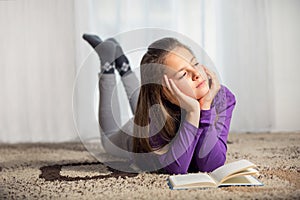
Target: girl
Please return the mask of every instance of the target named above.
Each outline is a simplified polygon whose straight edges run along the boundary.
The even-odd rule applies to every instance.
[[[100,92],[99,121],[107,139],[102,140],[104,148],[110,153],[120,156],[120,152],[116,146],[125,150],[122,156],[130,158],[142,170],[162,169],[169,174],[182,174],[192,172],[210,172],[224,164],[226,160],[227,140],[232,114],[236,102],[233,94],[224,86],[220,84],[215,74],[204,66],[199,64],[192,51],[185,45],[173,38],[163,38],[151,44],[142,59],[140,68],[141,78],[140,91],[134,89],[138,84],[137,79],[131,71],[128,60],[123,54],[121,47],[115,40],[109,39],[102,43],[97,51],[100,57],[103,74],[99,82]],[[131,119],[121,129],[117,127],[112,117],[112,111],[106,103],[111,103],[107,99],[112,97],[112,90],[115,86],[114,76],[108,76],[108,72],[113,72],[112,64],[114,60],[115,67],[120,73],[134,115],[134,124]],[[88,42],[97,36],[84,36]]]

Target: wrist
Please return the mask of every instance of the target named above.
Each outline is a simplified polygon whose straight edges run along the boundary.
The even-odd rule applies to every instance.
[[[187,114],[192,115],[196,115],[200,114],[200,110],[201,112],[200,107],[198,110],[194,110],[186,112]]]
[[[199,103],[196,101],[195,101],[194,105],[189,107],[189,108],[184,110],[188,113],[200,113],[200,109],[201,111]]]
[[[191,111],[187,112],[186,117],[186,121],[187,121],[197,127],[198,127],[198,125],[200,118],[200,109],[197,111]]]
[[[202,110],[210,110],[211,108],[211,102],[207,102],[200,104],[201,111]]]
[[[200,109],[200,105],[197,106],[192,109],[188,111],[187,112],[187,113],[196,114],[200,113],[201,107]]]

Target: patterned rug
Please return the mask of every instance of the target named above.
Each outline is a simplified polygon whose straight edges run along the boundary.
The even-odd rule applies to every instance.
[[[261,174],[256,177],[265,184],[261,187],[254,186],[248,187],[226,187],[207,189],[171,190],[167,183],[168,174],[158,172],[146,173],[129,173],[111,168],[107,163],[119,164],[128,168],[123,160],[106,154],[100,145],[97,157],[101,157],[101,161],[94,158],[81,143],[32,144],[0,144],[0,199],[48,199],[52,198],[59,199],[151,199],[232,199],[300,199],[300,133],[288,133],[238,134],[230,133],[228,140],[227,163],[241,159],[247,159],[256,164]]]

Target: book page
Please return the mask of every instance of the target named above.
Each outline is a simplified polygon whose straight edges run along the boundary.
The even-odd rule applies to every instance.
[[[202,185],[201,184],[202,182],[205,186],[205,183],[209,183],[209,185],[216,185],[215,181],[206,173],[191,173],[189,174],[177,175],[173,175],[169,177],[169,179],[174,188],[178,187],[179,186],[190,186],[194,184]]]
[[[243,159],[241,160],[226,164],[214,170],[211,174],[212,178],[214,178],[217,183],[219,184],[222,180],[223,179],[230,175],[244,170],[248,168],[255,167],[257,166],[250,161]]]
[[[234,173],[230,175],[227,176],[220,181],[219,184],[222,183],[228,179],[230,179],[237,176],[248,175],[254,175],[258,174],[258,170],[257,170],[253,168],[247,168],[249,169],[242,170],[236,173]]]
[[[261,186],[264,184],[262,183],[258,180],[252,176],[250,175],[246,175],[244,176],[240,176],[231,178],[225,181],[221,184],[218,186],[243,186],[252,185]]]

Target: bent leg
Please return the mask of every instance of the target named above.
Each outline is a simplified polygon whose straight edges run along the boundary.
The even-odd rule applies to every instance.
[[[128,59],[124,53],[122,48],[118,42],[113,38],[110,38],[106,40],[112,42],[116,45],[115,62],[115,67],[119,73],[125,89],[130,105],[133,115],[135,111],[138,99],[139,91],[139,85],[140,87],[139,81],[135,74],[131,69],[130,64]]]
[[[99,103],[99,123],[101,127],[101,128],[105,135],[109,135],[119,130],[121,121],[120,114],[120,109],[118,99],[118,95],[116,89],[116,79],[115,74],[100,74],[99,87],[99,96],[100,94]]]
[[[120,110],[120,105],[118,101],[118,97],[116,89],[116,78],[114,74],[101,74],[99,82],[99,91],[100,95],[99,110],[99,122],[101,130],[101,140],[103,147],[107,153],[120,157],[126,158],[130,158],[130,153],[132,150],[132,137],[131,137],[133,130],[133,119],[129,120],[125,125],[121,127]]]
[[[130,71],[121,77],[121,79],[122,81],[128,98],[133,115],[134,114],[135,114],[138,98],[139,97],[140,83],[136,75],[133,71]]]

